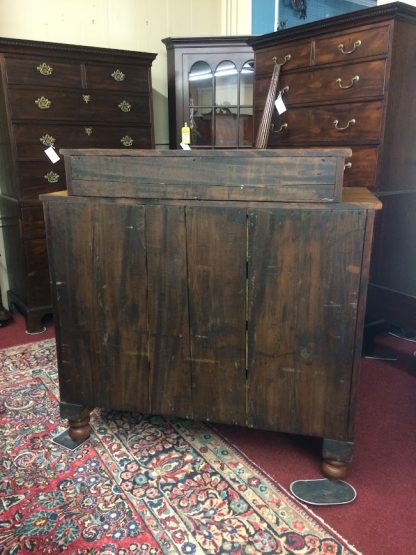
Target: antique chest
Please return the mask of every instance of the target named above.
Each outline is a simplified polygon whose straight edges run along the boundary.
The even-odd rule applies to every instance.
[[[354,408],[374,211],[381,205],[366,189],[350,189],[342,194],[341,186],[347,149],[212,151],[122,151],[65,150],[68,192],[43,195],[55,313],[62,416],[69,419],[71,437],[76,440],[87,437],[89,412],[95,407],[128,410],[206,420],[322,437],[326,475],[342,475],[352,455]]]
[[[255,53],[255,118],[258,126],[264,106],[275,60],[282,66],[278,87],[288,111],[280,115],[275,111],[269,138],[269,148],[336,146],[350,147],[353,155],[347,161],[344,185],[371,188],[383,203],[383,210],[377,215],[368,296],[367,323],[385,322],[416,330],[416,227],[414,215],[416,208],[416,108],[414,92],[416,85],[416,8],[405,3],[394,2],[248,39]]]
[[[156,54],[4,38],[0,38],[0,143],[1,147],[0,192],[0,210],[9,288],[8,301],[25,315],[28,333],[42,331],[41,318],[52,311],[42,206],[38,194],[66,189],[63,159],[53,164],[44,151],[52,145],[57,152],[60,148],[152,148],[154,144],[150,69]]]

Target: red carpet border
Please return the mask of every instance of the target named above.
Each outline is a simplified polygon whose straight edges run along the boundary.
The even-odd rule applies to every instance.
[[[258,553],[304,555],[345,555],[359,553],[308,510],[295,501],[278,485],[271,481],[207,426],[197,422],[131,413],[93,411],[92,420],[93,433],[90,439],[73,452],[57,445],[51,439],[66,426],[59,418],[55,341],[49,340],[0,351],[0,390],[7,410],[0,416],[0,469],[1,473],[0,522],[0,555],[57,553],[122,555],[197,554],[249,555]]]

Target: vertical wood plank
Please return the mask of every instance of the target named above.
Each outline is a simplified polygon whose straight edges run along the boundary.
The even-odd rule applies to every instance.
[[[144,208],[133,204],[120,204],[112,202],[68,202],[56,203],[49,212],[51,234],[55,236],[52,255],[55,270],[54,285],[58,299],[58,317],[60,325],[61,363],[60,379],[62,400],[107,408],[145,411],[149,409],[147,303],[146,257],[144,239]]]
[[[185,218],[184,208],[180,206],[167,206],[160,205],[146,207],[146,236],[148,265],[149,299],[150,363],[151,370],[150,381],[151,412],[157,414],[172,414],[183,417],[192,417],[191,378],[187,276]]]
[[[249,423],[254,426],[305,434],[345,439],[347,432],[351,374],[353,366],[355,325],[362,259],[362,245],[365,228],[365,212],[351,211],[311,210],[305,209],[296,211],[281,209],[251,211],[249,218],[249,295],[248,356],[249,360],[248,393]]]
[[[186,211],[189,299],[191,343],[193,408],[195,417],[215,421],[242,424],[246,422],[246,362],[245,358],[246,344],[246,252],[247,248],[246,227],[247,221],[245,209],[200,207],[192,208],[187,207]]]

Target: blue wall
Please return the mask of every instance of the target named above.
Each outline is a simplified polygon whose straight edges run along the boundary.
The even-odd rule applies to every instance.
[[[263,34],[275,31],[274,27],[275,7],[275,0],[252,0],[252,34]]]
[[[292,9],[290,0],[277,0],[279,3],[279,13],[278,18],[282,28],[287,28],[322,19],[365,8],[377,4],[376,0],[365,0],[364,5],[357,3],[344,0],[306,0],[307,9],[306,10],[307,18],[301,19],[296,11]],[[262,34],[274,31],[275,0],[256,0],[252,0],[252,34]]]

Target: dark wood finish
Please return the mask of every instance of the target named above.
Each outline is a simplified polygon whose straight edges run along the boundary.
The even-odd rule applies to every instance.
[[[263,201],[274,200],[293,202],[309,202],[313,201],[330,202],[340,201],[345,158],[351,155],[351,149],[308,149],[229,151],[198,150],[196,154],[184,151],[135,151],[122,153],[109,151],[85,150],[81,152],[74,150],[61,150],[66,158],[67,171],[71,173],[71,181],[68,185],[69,193],[80,196],[103,195],[111,197],[182,199]],[[93,162],[86,164],[86,157],[93,157]],[[122,166],[117,162],[121,155],[123,160]]]
[[[211,68],[214,74],[217,65],[223,61],[229,61],[235,64],[240,72],[244,63],[254,59],[252,49],[247,43],[249,36],[228,36],[216,37],[208,37],[166,38],[162,40],[167,49],[168,71],[169,136],[169,145],[171,149],[179,149],[181,140],[181,129],[185,122],[189,123],[190,119],[189,110],[189,86],[188,75],[193,63],[200,61],[206,62]],[[230,140],[230,134],[238,124],[235,117],[228,117],[217,117],[218,124],[212,130],[212,143],[204,145],[205,149],[210,146],[218,148],[244,146],[235,144],[235,141]],[[254,142],[253,127],[253,115],[246,118],[240,117],[240,124],[244,127],[242,131],[247,147],[252,147]],[[206,124],[211,132],[212,123],[209,119]],[[247,107],[252,109],[252,102]],[[241,104],[237,104],[237,110]],[[195,148],[194,143],[191,148]]]
[[[344,180],[346,186],[370,187],[383,201],[385,209],[377,215],[373,251],[367,319],[369,326],[376,320],[383,320],[390,324],[416,329],[416,267],[415,261],[416,227],[414,213],[416,194],[415,168],[416,160],[416,57],[416,8],[399,2],[358,11],[249,39],[255,53],[255,95],[256,127],[260,121],[275,58],[282,60],[290,56],[282,67],[279,86],[288,110],[280,118],[275,112],[269,139],[269,147],[349,146],[353,149]]]
[[[0,171],[0,208],[13,214],[14,224],[4,230],[7,269],[10,286],[9,301],[25,315],[27,332],[42,331],[41,320],[46,313],[52,312],[48,268],[42,207],[38,199],[39,194],[61,190],[66,187],[63,160],[53,165],[44,152],[52,139],[56,149],[82,147],[121,148],[154,148],[150,68],[156,54],[0,38],[1,87],[0,92],[0,141],[2,145],[2,167]],[[43,96],[51,104],[42,109],[39,104]]]
[[[61,415],[77,422],[84,407],[100,407],[180,416],[315,436],[324,438],[325,473],[332,476],[345,472],[352,453],[355,393],[358,376],[374,212],[381,204],[366,188],[345,189],[342,201],[310,200],[309,191],[298,187],[296,176],[310,171],[312,151],[319,162],[328,159],[329,149],[309,151],[264,150],[238,151],[65,151],[69,193],[42,194],[45,211],[56,324],[61,403],[80,407],[74,416],[62,408]],[[266,164],[274,165],[277,181],[265,201],[261,187],[253,187],[247,199],[233,196],[235,182],[252,182]],[[190,197],[185,186],[190,179],[190,167],[207,188],[210,174],[216,195]],[[338,165],[328,164],[334,182],[340,180],[348,149],[334,150],[333,155],[342,159]],[[194,171],[216,161],[219,173]],[[235,170],[227,173],[227,169],[236,159]],[[290,188],[297,192],[287,201]],[[186,194],[171,195],[176,188]]]

